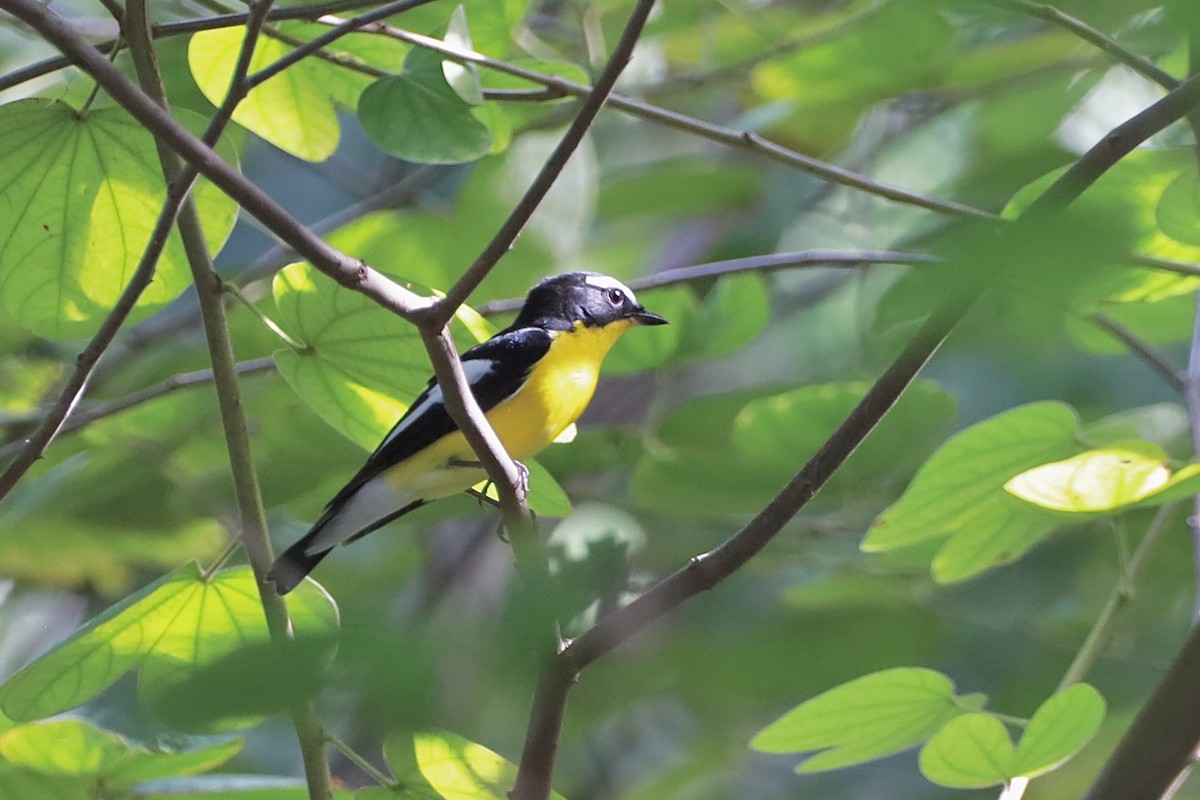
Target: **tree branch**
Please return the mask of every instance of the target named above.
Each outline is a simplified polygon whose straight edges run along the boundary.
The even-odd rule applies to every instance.
[[[248,12],[212,16],[191,20],[186,20],[156,24],[151,27],[151,34],[154,39],[190,34],[203,31],[244,25],[249,17]],[[335,0],[331,2],[283,8],[273,8],[266,18],[270,21],[307,20],[311,21],[330,14],[335,14],[377,4],[380,0]],[[0,76],[0,92],[70,66],[75,62],[64,56],[53,56]],[[118,44],[117,38],[95,44],[96,49],[103,53],[108,53]]]
[[[783,147],[752,132],[727,128],[632,99],[618,94],[611,94],[607,99],[607,105],[643,119],[683,131],[735,148],[751,151],[830,182],[851,187],[898,202],[960,217],[996,219],[996,214],[955,202],[926,197],[874,181],[860,174]],[[476,52],[455,48],[437,39],[383,24],[377,24],[371,28],[399,40],[437,52],[445,58],[462,63],[471,63],[536,83],[575,97],[586,98],[592,90],[588,87],[556,76],[538,72],[493,59]],[[331,24],[342,22],[338,17],[329,16],[319,20]]]
[[[1144,341],[1131,332],[1128,328],[1102,313],[1095,313],[1088,316],[1089,321],[1119,341],[1138,357],[1157,374],[1174,390],[1183,393],[1187,387],[1185,382],[1174,367]]]
[[[405,289],[365,264],[329,246],[301,224],[262,190],[221,159],[213,150],[179,124],[86,41],[67,23],[35,0],[5,0],[5,9],[36,31],[91,76],[123,107],[161,142],[167,145],[289,245],[316,268],[346,287],[360,292],[386,308],[408,319],[434,302]]]
[[[445,325],[496,264],[511,248],[514,242],[563,170],[602,108],[620,75],[633,56],[633,52],[653,5],[653,0],[637,0],[628,20],[608,62],[566,132],[529,187],[501,227],[462,277],[448,290],[444,299],[426,314],[441,326]]]
[[[684,602],[724,580],[765,547],[859,445],[899,397],[978,295],[987,288],[985,283],[955,295],[934,312],[884,374],[818,452],[753,520],[716,549],[694,557],[688,565],[656,584],[632,602],[600,619],[594,626],[568,645],[541,675],[528,728],[518,786],[533,785],[538,791],[509,795],[515,800],[541,800],[548,789],[552,755],[556,748],[569,688],[582,670]],[[1194,78],[1112,132],[1102,144],[1083,156],[1026,210],[1018,222],[1044,221],[1063,210],[1121,156],[1139,143],[1187,114],[1199,100]],[[1179,698],[1200,698],[1200,628],[1170,674],[1189,685],[1175,688],[1163,708],[1179,718],[1165,721],[1174,734],[1169,741],[1174,755],[1189,754],[1200,737],[1200,714],[1194,704],[1182,709]],[[1148,800],[1161,794],[1131,794],[1123,784],[1125,791],[1095,796],[1088,800]],[[1132,759],[1126,764],[1125,776],[1143,776],[1144,762]],[[1152,757],[1161,764],[1160,754],[1133,743],[1136,757]],[[539,772],[532,779],[525,779],[526,770]],[[1143,725],[1144,736],[1154,729]],[[1166,776],[1173,780],[1178,769]]]
[[[1031,2],[1027,0],[978,0],[983,4],[1016,12],[1044,20],[1066,30],[1086,42],[1098,48],[1115,60],[1168,90],[1176,88],[1180,82],[1176,78],[1135,53],[1126,49],[1108,36],[1079,19],[1070,15],[1051,5]]]
[[[242,405],[235,358],[226,318],[221,281],[212,265],[200,219],[190,199],[181,208],[178,225],[199,298],[242,529],[242,543],[256,578],[260,597],[271,639],[277,646],[285,646],[291,636],[287,606],[267,577],[273,558],[262,499]],[[297,699],[290,709],[304,766],[310,800],[331,800],[332,784],[324,747],[325,740],[311,703]],[[124,28],[139,81],[152,103],[169,116],[167,101],[158,71],[150,35],[145,0],[129,0]],[[216,141],[241,98],[254,48],[272,0],[260,0],[252,5],[244,39],[226,97],[205,134]],[[156,142],[164,176],[168,182],[190,185],[196,177],[197,169],[184,167],[178,157],[160,138]]]
[[[213,374],[211,368],[177,374],[157,383],[132,392],[125,396],[110,401],[96,402],[84,407],[77,407],[59,429],[56,440],[82,429],[96,422],[132,409],[181,389],[190,388],[212,382]],[[237,363],[238,376],[255,374],[275,370],[274,357],[264,357]],[[48,408],[16,418],[8,417],[3,420],[3,424],[25,424],[41,421],[49,412]],[[20,449],[20,440],[0,447],[0,459],[13,457]]]
[[[786,253],[745,257],[670,269],[642,278],[628,281],[628,287],[638,292],[750,272],[765,274],[788,269],[824,266],[829,267],[850,268],[878,264],[931,264],[940,262],[936,257],[925,254],[890,251],[856,251],[809,250]],[[488,302],[475,307],[479,313],[485,316],[518,311],[523,301],[520,297]]]

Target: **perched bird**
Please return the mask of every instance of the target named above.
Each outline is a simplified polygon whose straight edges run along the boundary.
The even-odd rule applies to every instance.
[[[629,288],[612,277],[589,272],[573,272],[544,279],[531,289],[514,324],[461,355],[463,369],[477,401],[510,456],[517,461],[536,455],[579,418],[593,396],[604,357],[620,335],[634,325],[663,325],[668,320],[643,308]],[[430,501],[465,491],[486,477],[476,455],[445,409],[441,388],[432,380],[361,468],[333,498],[309,532],[278,557],[268,575],[281,594],[291,591],[335,546],[355,540]]]

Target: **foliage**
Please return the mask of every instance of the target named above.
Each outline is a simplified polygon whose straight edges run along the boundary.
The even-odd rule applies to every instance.
[[[674,0],[658,5],[608,103],[537,209],[449,323],[460,350],[503,328],[526,289],[543,275],[588,268],[626,280],[671,326],[628,332],[610,353],[597,399],[575,435],[530,463],[530,504],[544,537],[545,582],[517,572],[490,505],[465,495],[429,505],[329,558],[279,609],[263,586],[255,507],[263,506],[276,548],[294,541],[424,387],[432,369],[420,329],[358,290],[364,282],[260,241],[258,227],[309,256],[299,236],[234,201],[208,164],[190,194],[203,240],[173,230],[128,318],[113,317],[168,196],[156,146],[163,134],[76,67],[17,71],[47,54],[45,33],[17,12],[0,42],[0,411],[6,464],[19,454],[74,373],[86,388],[55,439],[0,504],[0,796],[47,800],[158,798],[297,800],[309,796],[294,749],[332,753],[336,798],[503,798],[516,782],[535,683],[552,672],[548,629],[583,639],[654,584],[773,514],[778,491],[827,445],[932,311],[966,291],[975,302],[946,345],[768,549],[586,672],[570,696],[563,732],[533,739],[533,754],[559,754],[555,785],[566,798],[851,797],[950,797],[1001,785],[1006,797],[1081,797],[1190,626],[1196,584],[1181,505],[1200,490],[1192,442],[1200,423],[1186,407],[1200,257],[1200,184],[1193,130],[1180,119],[1089,180],[1062,214],[1044,215],[1038,198],[1095,165],[1087,150],[1186,77],[1200,31],[1191,0],[1064,0],[1059,10],[1018,0],[840,0],[833,2]],[[154,54],[175,120],[200,135],[223,105],[233,120],[213,151],[347,256],[421,296],[442,297],[476,261],[542,170],[621,37],[632,1],[351,3],[338,13],[391,12],[313,49],[339,20],[281,2],[258,32],[217,4],[153,4]],[[197,303],[197,249],[215,256],[228,303],[226,325]],[[109,3],[78,2],[71,26],[115,33]],[[84,342],[111,322],[121,330],[92,374]],[[227,344],[242,363],[237,398],[218,367]],[[229,92],[250,35],[246,96]],[[135,74],[128,35],[110,56],[124,74]],[[254,464],[236,454],[239,430],[249,435]]]

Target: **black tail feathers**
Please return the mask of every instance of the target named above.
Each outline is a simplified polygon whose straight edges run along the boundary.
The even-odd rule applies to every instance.
[[[284,595],[293,590],[317,565],[330,552],[332,548],[312,554],[305,552],[306,541],[302,539],[287,550],[277,558],[268,573],[267,578],[275,583],[277,591],[280,595]]]

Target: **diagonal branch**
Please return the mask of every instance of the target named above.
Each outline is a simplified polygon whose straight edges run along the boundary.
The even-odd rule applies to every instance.
[[[861,442],[896,401],[964,313],[988,285],[984,283],[961,292],[938,308],[833,435],[772,501],[753,520],[716,549],[693,558],[688,565],[658,583],[628,605],[604,617],[574,641],[543,669],[538,683],[513,800],[542,800],[546,797],[569,690],[581,671],[687,600],[723,581],[761,551],[811,498]],[[1128,150],[1188,114],[1200,101],[1193,78],[1118,128],[1084,156],[1025,211],[1018,223],[1045,221],[1063,210]],[[1187,685],[1169,695],[1155,719],[1187,730],[1170,740],[1173,759],[1191,752],[1200,736],[1200,718],[1190,706],[1181,715],[1179,698],[1200,696],[1200,635],[1192,636],[1170,677]],[[1139,775],[1142,764],[1134,758],[1154,759],[1156,768],[1163,759],[1135,740],[1131,745],[1125,772]],[[1090,800],[1131,800],[1129,794],[1097,793]],[[1138,800],[1159,795],[1138,794]],[[1143,738],[1150,736],[1143,725]]]
[[[559,176],[610,95],[620,75],[633,56],[633,51],[653,5],[653,0],[638,0],[607,64],[586,98],[568,129],[529,187],[501,227],[467,271],[429,313],[429,317],[444,326],[495,265],[511,248],[516,239]]]
[[[608,106],[640,118],[693,134],[735,148],[750,151],[833,183],[854,188],[898,202],[958,217],[993,219],[998,217],[987,211],[956,202],[927,197],[874,181],[863,175],[781,146],[753,132],[728,128],[616,94],[611,94],[606,101]],[[451,61],[474,64],[532,82],[558,91],[565,95],[586,98],[592,92],[591,88],[557,76],[538,72],[491,58],[479,53],[454,47],[434,38],[380,23],[372,28],[399,40],[434,51]],[[337,17],[329,16],[320,20],[333,24],[341,21]]]
[[[1044,20],[1062,28],[1099,49],[1115,60],[1168,90],[1176,89],[1180,81],[1134,52],[1128,50],[1099,30],[1051,5],[1021,0],[978,0],[984,4],[1013,11]]]
[[[235,357],[226,317],[221,280],[214,269],[198,213],[192,201],[186,199],[179,213],[178,227],[199,300],[240,520],[242,544],[255,575],[271,642],[283,647],[290,638],[291,627],[285,602],[266,576],[273,559],[266,518],[241,398]],[[331,800],[332,782],[324,748],[325,740],[311,702],[300,699],[292,703],[290,710],[304,768],[310,800]],[[138,78],[148,100],[169,116],[169,108],[158,70],[149,29],[146,0],[128,0],[125,29]],[[259,0],[252,5],[245,36],[224,101],[209,126],[206,136],[216,142],[244,94],[245,81],[256,43],[273,0]],[[197,176],[197,169],[183,164],[176,153],[158,138],[156,144],[164,178],[169,182],[190,186]]]
[[[153,39],[190,34],[202,31],[246,25],[250,12],[243,12],[210,16],[196,19],[176,21],[156,24],[150,28]],[[380,0],[332,0],[331,2],[271,9],[266,20],[274,22],[293,20],[315,20],[326,15],[356,10],[361,7],[375,5]],[[61,55],[47,58],[0,76],[0,92],[51,73],[70,67],[74,61]],[[111,39],[94,45],[101,53],[108,53],[118,44],[118,39]]]
[[[36,0],[5,0],[5,9],[32,28],[91,76],[123,107],[161,142],[173,150],[317,268],[344,286],[360,292],[386,308],[408,319],[434,302],[405,289],[361,261],[331,247],[301,224],[267,194],[228,164],[209,147],[170,116],[66,22]]]

